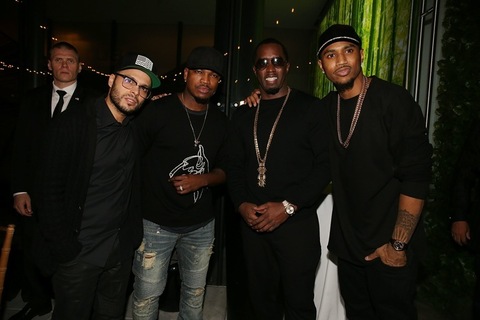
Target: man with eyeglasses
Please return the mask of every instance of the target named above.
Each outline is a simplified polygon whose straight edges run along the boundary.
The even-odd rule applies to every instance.
[[[212,47],[197,47],[190,54],[183,72],[186,87],[183,91],[157,100],[147,105],[136,120],[140,140],[139,148],[142,155],[142,202],[144,233],[144,240],[136,252],[133,267],[133,272],[135,276],[133,298],[133,320],[158,319],[159,298],[165,288],[171,255],[175,249],[178,260],[181,281],[181,289],[178,319],[199,320],[203,319],[203,304],[209,261],[213,250],[215,223],[214,192],[213,187],[225,182],[226,156],[224,145],[227,129],[227,117],[210,100],[217,90],[222,79],[224,60],[222,54]]]
[[[316,309],[314,303],[314,284],[321,251],[318,220],[316,211],[324,196],[322,192],[330,182],[327,139],[328,129],[326,110],[320,106],[319,99],[288,87],[287,78],[290,66],[286,47],[276,39],[265,39],[255,48],[253,70],[260,86],[261,101],[256,108],[241,107],[234,112],[229,137],[229,161],[228,180],[229,192],[235,208],[245,221],[241,225],[244,255],[247,272],[249,298],[252,306],[255,319],[316,319]]]
[[[42,274],[34,259],[34,236],[37,231],[37,204],[33,194],[34,180],[38,167],[38,163],[41,153],[41,145],[51,123],[60,113],[68,108],[81,108],[83,102],[90,97],[94,97],[99,94],[76,80],[82,68],[78,50],[72,44],[65,42],[57,42],[49,49],[47,65],[54,79],[50,83],[34,88],[25,94],[20,107],[14,138],[12,158],[11,183],[13,198],[13,207],[22,216],[17,227],[17,231],[22,241],[22,276],[21,295],[26,304],[21,310],[8,319],[11,320],[26,320],[49,313],[52,308],[52,291],[49,277]]]
[[[78,320],[97,319],[124,319],[125,302],[133,254],[142,240],[142,223],[140,211],[140,177],[137,144],[132,118],[150,95],[150,90],[159,86],[160,81],[154,71],[152,60],[142,54],[130,53],[124,56],[116,70],[108,79],[109,91],[105,97],[85,102],[82,108],[68,109],[52,125],[40,164],[40,173],[37,191],[39,202],[38,216],[41,233],[38,243],[38,250],[50,264],[44,266],[53,272],[52,282],[56,300],[52,320],[74,319]]]

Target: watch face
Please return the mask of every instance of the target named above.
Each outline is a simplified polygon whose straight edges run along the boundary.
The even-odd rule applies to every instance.
[[[287,214],[292,215],[294,212],[294,207],[292,206],[288,206],[287,208],[286,206],[286,210]]]
[[[285,209],[285,213],[290,216],[292,216],[295,212],[295,207],[287,201],[285,200],[281,203],[283,204]]]
[[[393,243],[392,241],[392,247],[397,251],[402,251],[406,248],[405,247],[406,244],[402,242],[398,241],[394,241]]]

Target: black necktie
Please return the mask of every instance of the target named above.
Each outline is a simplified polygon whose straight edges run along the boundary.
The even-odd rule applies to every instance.
[[[64,102],[64,96],[66,93],[67,92],[62,90],[58,90],[56,91],[59,96],[59,99],[53,113],[52,119],[53,118],[59,115],[62,111],[63,106]]]

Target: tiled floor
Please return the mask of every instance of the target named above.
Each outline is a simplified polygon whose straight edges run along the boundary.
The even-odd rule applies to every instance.
[[[206,290],[204,309],[204,319],[213,320],[227,320],[226,301],[226,287],[222,286],[208,286]],[[24,304],[19,295],[14,299],[6,303],[4,314],[0,314],[0,319],[8,320],[9,317],[21,310]],[[159,311],[159,319],[166,320],[176,320],[177,318],[178,312],[169,312]],[[125,319],[128,320],[132,319],[131,310],[131,297],[128,303],[128,307]],[[51,319],[51,313],[43,316],[34,318],[34,320],[47,320]]]

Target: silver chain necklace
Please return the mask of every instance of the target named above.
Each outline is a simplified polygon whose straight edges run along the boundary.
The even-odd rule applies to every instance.
[[[198,146],[200,143],[200,137],[203,131],[206,121],[208,113],[209,106],[207,103],[207,106],[202,126],[197,136],[195,133],[195,132],[190,116],[184,101],[184,94],[182,91],[181,97],[181,101],[187,116],[192,132],[194,139],[194,147],[198,147]]]
[[[257,182],[259,187],[266,187],[266,171],[267,171],[265,163],[266,163],[268,153],[273,137],[275,130],[280,118],[284,108],[287,102],[291,91],[288,86],[288,91],[286,97],[276,118],[271,130],[267,144],[264,157],[261,157],[259,148],[257,132],[258,122],[258,118],[260,107],[260,101],[258,104],[255,115],[253,132],[254,136],[254,141],[256,154],[258,165],[258,170]]]
[[[337,134],[339,142],[345,149],[348,148],[351,139],[357,123],[359,118],[363,103],[365,97],[371,81],[371,78],[363,77],[363,82],[361,91],[357,101],[350,127],[349,132],[345,141],[342,140],[341,131],[340,111],[340,107],[341,101],[340,94],[338,94],[337,99]]]

